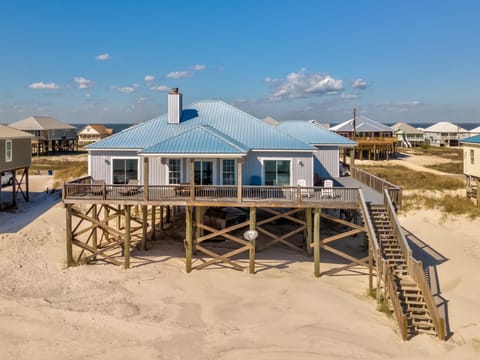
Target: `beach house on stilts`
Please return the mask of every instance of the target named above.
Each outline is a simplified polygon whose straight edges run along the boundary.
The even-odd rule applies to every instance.
[[[374,272],[376,276],[378,300],[382,294],[391,299],[404,338],[410,333],[426,330],[437,331],[441,338],[444,332],[433,302],[424,300],[428,295],[426,282],[410,259],[411,253],[399,227],[394,208],[401,206],[401,188],[351,166],[351,176],[340,176],[340,152],[351,151],[357,143],[308,121],[288,122],[266,122],[222,101],[199,101],[184,107],[181,93],[175,87],[168,95],[168,112],[151,120],[138,124],[88,146],[88,162],[89,176],[64,184],[63,199],[66,209],[66,243],[68,264],[97,261],[104,261],[130,268],[131,254],[152,244],[170,212],[181,210],[183,228],[186,272],[210,267],[231,268],[255,273],[258,266],[257,256],[265,249],[279,245],[306,258],[313,257],[313,272],[316,277],[334,274],[357,267],[363,268],[369,279],[369,287],[373,291]],[[417,302],[424,305],[418,314],[429,319],[421,326],[405,310],[408,297],[400,297],[402,284],[414,290]],[[337,256],[336,265],[320,271],[320,251]],[[338,246],[342,240],[353,243],[359,241],[367,246],[358,254],[349,253],[349,246]],[[230,221],[211,221],[233,209],[244,214]],[[214,246],[218,238],[226,242],[221,246]]]
[[[475,199],[476,203],[480,208],[480,134],[470,137],[466,138],[460,141],[460,143],[463,147],[463,159],[464,161],[463,166],[464,172],[466,179],[466,189],[467,197]]]
[[[33,136],[25,132],[4,125],[0,125],[0,210],[17,205],[17,194],[21,194],[25,201],[29,201],[29,176],[28,171],[32,161],[31,150],[31,142]],[[10,192],[5,191],[10,187]]]

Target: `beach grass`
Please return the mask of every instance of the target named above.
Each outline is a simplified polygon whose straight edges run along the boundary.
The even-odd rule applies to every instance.
[[[366,171],[395,184],[406,190],[452,190],[463,189],[465,186],[464,181],[448,176],[440,176],[425,172],[415,171],[403,166],[397,165],[381,166],[383,165],[360,165],[359,167]]]
[[[56,159],[46,158],[33,158],[30,170],[33,173],[39,172],[40,173],[51,170],[55,179],[53,187],[57,188],[61,187],[62,183],[69,180],[87,175],[88,173],[88,166],[87,159],[76,159],[60,158]]]
[[[406,149],[402,149],[402,153],[414,155],[426,155],[438,157],[451,160],[463,161],[463,151],[461,148],[443,147],[431,146],[427,144],[424,144],[419,147],[415,147]]]
[[[439,210],[446,215],[451,215],[466,216],[472,219],[480,217],[480,208],[475,205],[472,201],[464,196],[446,194],[440,197],[432,197],[420,193],[416,193],[402,196],[402,212],[408,212],[413,210],[430,209],[435,209]]]
[[[463,174],[463,162],[457,161],[453,161],[447,163],[428,165],[424,165],[425,167],[443,172],[453,174]]]

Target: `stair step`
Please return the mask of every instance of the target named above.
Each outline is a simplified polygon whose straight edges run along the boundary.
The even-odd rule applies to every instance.
[[[414,319],[418,321],[423,320],[430,322],[430,320],[433,324],[433,321],[430,315],[420,314],[411,314],[412,321]]]
[[[434,326],[432,322],[422,320],[420,321],[416,321],[412,319],[412,326],[417,327],[423,327],[430,328],[434,328]]]
[[[417,301],[409,300],[410,301],[405,301],[405,303],[408,307],[409,305],[413,306],[417,306],[415,305],[421,306],[425,306],[426,309],[426,305],[425,302],[421,301]]]

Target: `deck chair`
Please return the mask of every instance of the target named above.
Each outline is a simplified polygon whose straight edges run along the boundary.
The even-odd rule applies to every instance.
[[[126,186],[120,189],[119,192],[122,195],[134,195],[140,192],[140,190],[138,186],[139,184],[137,179],[129,179]]]
[[[308,198],[313,197],[313,195],[311,189],[307,189],[306,186],[306,180],[304,179],[298,179],[297,182],[297,186],[299,186],[301,187],[300,192],[302,198]]]
[[[91,193],[94,195],[104,195],[105,187],[105,180],[93,180],[91,185]]]
[[[328,179],[324,181],[323,188],[321,191],[321,197],[324,198],[333,198],[333,180],[329,179]]]

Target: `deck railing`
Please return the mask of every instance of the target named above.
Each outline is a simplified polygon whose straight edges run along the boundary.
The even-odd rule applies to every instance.
[[[422,291],[427,308],[432,318],[437,335],[442,340],[446,338],[445,319],[440,316],[437,306],[433,298],[428,280],[425,275],[422,262],[417,260],[413,257],[413,253],[405,237],[395,211],[389,192],[385,190],[384,195],[385,207],[389,215],[395,235],[399,242],[400,247],[405,258],[406,258],[408,275],[415,281],[419,289]]]
[[[398,186],[383,179],[356,167],[352,166],[350,169],[350,173],[353,178],[358,181],[368,186],[379,193],[383,194],[385,189],[387,189],[389,193],[392,200],[397,208],[401,208],[402,194],[402,189]]]
[[[142,201],[201,202],[243,202],[300,203],[341,203],[358,204],[358,188],[329,187],[253,186],[248,185],[240,187],[240,195],[238,186],[212,185],[194,185],[186,184],[164,185],[111,185],[94,183],[91,177],[85,177],[64,184],[63,195],[63,200],[71,201],[80,200],[113,200],[117,201],[128,200]]]

